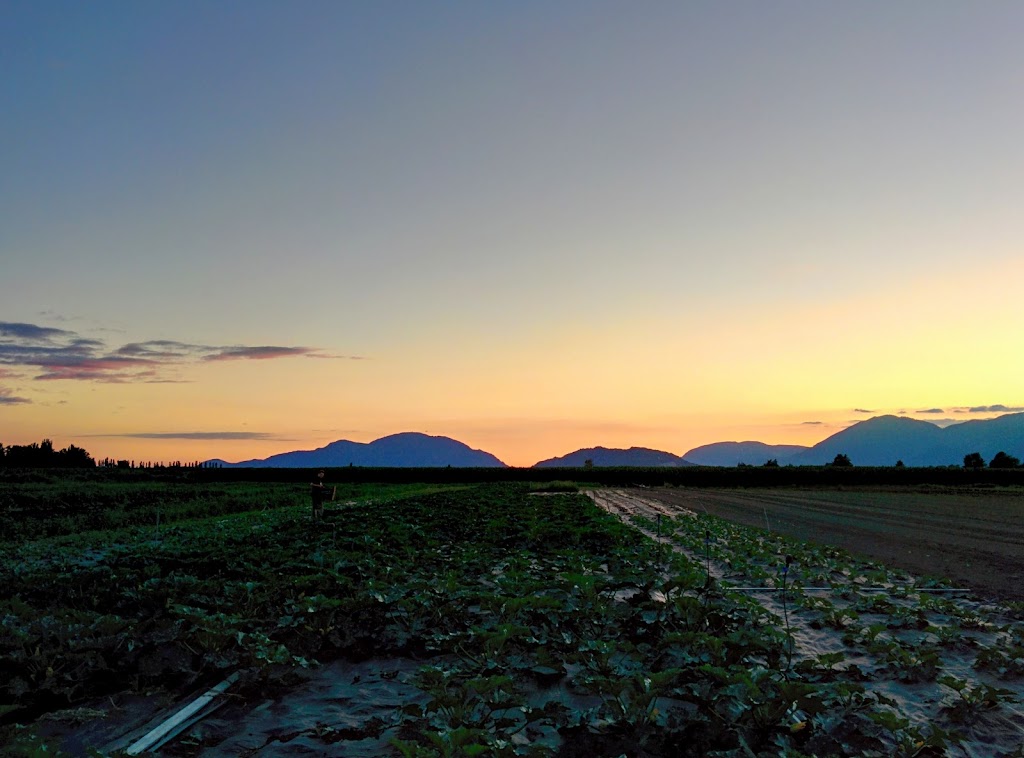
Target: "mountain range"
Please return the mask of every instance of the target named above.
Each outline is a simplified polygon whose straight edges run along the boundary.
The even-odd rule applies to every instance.
[[[846,454],[854,465],[882,466],[893,465],[900,459],[908,466],[928,466],[961,465],[965,455],[978,451],[987,463],[1000,450],[1018,458],[1024,457],[1024,413],[1014,413],[987,420],[974,420],[942,428],[928,422],[890,415],[872,418],[845,429],[806,450],[778,462],[796,465],[820,465],[831,462],[839,453]]]
[[[314,450],[286,452],[265,458],[232,463],[216,459],[208,463],[224,467],[277,468],[303,468],[356,466],[369,467],[455,467],[459,468],[506,467],[505,463],[489,453],[471,448],[463,443],[447,437],[408,432],[391,435],[368,443],[340,440]]]
[[[643,467],[704,465],[713,466],[760,465],[773,458],[781,465],[823,465],[831,462],[837,454],[845,454],[854,465],[890,466],[901,460],[907,466],[961,465],[965,455],[978,451],[987,462],[999,451],[1024,460],[1024,413],[1014,413],[987,420],[974,420],[942,428],[928,422],[890,415],[875,417],[851,426],[810,447],[791,445],[770,445],[756,441],[715,443],[697,447],[680,456],[668,452],[639,447],[624,449],[592,447],[538,462],[535,467],[583,467],[589,460],[593,466],[634,466]],[[288,452],[232,464],[217,458],[206,463],[226,467],[339,467],[346,466],[383,467],[506,467],[496,456],[447,437],[408,432],[388,436],[367,444],[340,440],[314,450]]]
[[[619,449],[599,447],[581,449],[567,455],[541,461],[535,464],[535,468],[566,467],[584,467],[588,461],[594,466],[603,467],[623,467],[627,466],[642,467],[666,467],[688,466],[693,464],[671,453],[642,447],[632,447],[628,449]]]
[[[682,458],[693,464],[711,466],[736,466],[742,463],[753,465],[759,465],[773,459],[780,462],[787,460],[797,454],[810,449],[805,446],[793,445],[771,445],[756,441],[746,441],[742,442],[721,442],[697,447],[684,454]]]

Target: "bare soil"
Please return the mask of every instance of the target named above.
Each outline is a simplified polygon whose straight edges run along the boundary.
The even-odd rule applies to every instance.
[[[674,508],[681,507],[718,516],[740,524],[769,529],[794,538],[837,546],[850,552],[919,574],[946,578],[983,593],[1007,600],[1024,601],[1024,494],[1018,491],[842,490],[743,490],[655,488],[643,490],[644,496]]]

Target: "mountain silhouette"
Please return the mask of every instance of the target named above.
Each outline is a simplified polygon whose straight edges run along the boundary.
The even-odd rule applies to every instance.
[[[891,466],[901,459],[908,466],[933,466],[962,465],[964,456],[978,451],[987,463],[1000,451],[1024,460],[1024,413],[1013,413],[986,420],[973,420],[943,428],[929,422],[894,415],[878,416],[855,424],[810,447],[794,445],[771,445],[755,441],[714,443],[694,448],[683,455],[641,447],[621,448],[590,447],[538,462],[533,467],[583,467],[588,459],[597,467],[669,467],[699,465],[717,466],[760,465],[773,458],[783,465],[826,465],[839,454],[847,455],[855,466]],[[314,450],[295,451],[234,463],[214,458],[206,463],[225,467],[291,467],[302,468],[355,466],[374,467],[507,467],[498,457],[447,437],[405,431],[367,443],[340,440]]]
[[[414,467],[456,467],[460,468],[505,467],[504,463],[490,453],[474,449],[454,439],[413,432],[404,432],[384,437],[369,443],[363,443],[340,440],[314,450],[294,451],[273,455],[264,459],[254,459],[230,464],[217,459],[209,463],[228,467],[271,468],[290,468],[342,467],[349,466],[409,468]]]
[[[638,447],[632,447],[628,449],[620,449],[600,447],[594,447],[577,450],[564,456],[544,460],[535,464],[534,468],[567,467],[583,467],[589,459],[594,467],[656,467],[687,466],[692,464],[673,454],[668,452]]]
[[[742,442],[721,442],[700,446],[689,451],[682,456],[687,461],[695,465],[718,466],[736,466],[741,463],[760,465],[773,458],[780,462],[808,449],[806,446],[794,445],[772,445],[756,441],[746,441]]]
[[[987,462],[1000,450],[1019,458],[1024,454],[1024,412],[985,420],[974,420],[941,428],[929,422],[891,415],[876,417],[856,424],[831,436],[806,450],[779,462],[797,465],[822,465],[830,462],[840,453],[847,455],[854,465],[891,466],[901,459],[907,466],[930,466],[961,465],[965,455],[978,451]]]

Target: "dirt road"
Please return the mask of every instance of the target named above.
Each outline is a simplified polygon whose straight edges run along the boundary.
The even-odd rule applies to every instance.
[[[980,491],[962,493],[894,490],[741,490],[654,488],[642,490],[644,498],[656,500],[671,509],[682,508],[709,513],[742,524],[769,529],[804,540],[835,545],[851,552],[917,573],[944,577],[1001,598],[1024,601],[1024,496]]]

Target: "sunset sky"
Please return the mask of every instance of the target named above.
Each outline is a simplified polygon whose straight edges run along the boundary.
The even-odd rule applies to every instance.
[[[155,460],[249,459],[344,439],[365,442],[403,430],[450,436],[520,466],[589,446],[654,448],[677,453],[724,439],[811,444],[874,414],[899,413],[944,424],[1024,410],[1024,2],[581,2],[46,2],[7,0],[0,8],[0,444],[77,443],[95,456]]]

